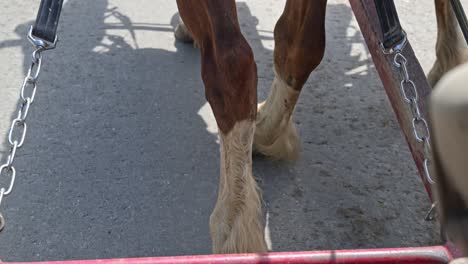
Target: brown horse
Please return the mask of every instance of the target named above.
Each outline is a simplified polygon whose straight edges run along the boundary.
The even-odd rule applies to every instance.
[[[210,227],[214,253],[262,252],[268,250],[264,238],[264,225],[262,219],[261,195],[252,173],[252,151],[277,159],[296,159],[299,151],[299,139],[292,120],[292,114],[302,88],[311,73],[321,62],[325,48],[325,20],[326,0],[288,0],[274,30],[274,68],[275,76],[267,100],[257,106],[257,71],[252,50],[241,32],[239,24],[234,0],[178,0],[177,4],[182,19],[175,32],[177,38],[184,41],[194,40],[201,52],[202,74],[206,97],[211,106],[218,126],[220,139],[220,178],[218,199],[210,220]],[[444,73],[459,63],[458,35],[456,22],[450,8],[448,0],[436,0],[438,28],[437,59],[429,78],[434,85]]]

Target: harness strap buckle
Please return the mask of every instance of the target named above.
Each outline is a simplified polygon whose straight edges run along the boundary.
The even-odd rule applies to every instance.
[[[391,54],[395,53],[402,52],[408,42],[406,33],[403,29],[402,32],[403,38],[393,46],[386,48],[388,47],[385,47],[383,42],[380,43],[380,46],[384,54],[388,55]]]
[[[31,26],[27,37],[29,41],[35,48],[39,48],[43,50],[55,49],[58,38],[56,35],[53,42],[51,42],[33,35],[33,27]]]

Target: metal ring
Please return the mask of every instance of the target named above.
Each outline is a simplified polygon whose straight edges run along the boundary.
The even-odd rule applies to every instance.
[[[10,170],[11,172],[11,179],[10,184],[8,188],[3,194],[5,196],[9,195],[11,192],[14,185],[16,175],[16,171],[14,167],[13,166],[9,167],[5,164],[1,166],[0,167],[0,177],[2,174],[2,172],[5,168]],[[3,187],[2,189],[4,189]]]
[[[36,63],[40,60],[42,59],[42,51],[41,49],[37,49],[33,51],[32,56],[33,62]]]
[[[35,53],[39,51],[38,50],[34,51],[32,57],[33,57],[32,62],[29,68],[27,73],[27,77],[32,80],[37,81],[38,78],[40,73],[42,62],[42,56],[40,52],[39,53]],[[34,68],[36,68],[34,72],[34,76],[30,75],[33,73]],[[39,54],[39,56],[37,58],[35,54]]]
[[[15,124],[19,124],[24,127],[21,135],[20,140],[18,143],[18,148],[21,148],[24,143],[27,130],[27,126],[26,122],[23,122],[25,121],[18,118],[17,118],[12,121],[12,122],[8,137],[9,143],[14,146],[14,142],[18,140],[13,140],[13,133],[14,129],[17,125]]]
[[[426,180],[431,184],[435,184],[435,181],[431,178],[429,170],[429,160],[426,158],[423,163],[423,167]]]
[[[407,60],[406,57],[405,57],[400,53],[402,52],[397,52],[394,57],[394,63],[398,68],[402,67],[402,64],[407,64]],[[404,60],[401,63],[397,61],[397,58],[401,58]]]

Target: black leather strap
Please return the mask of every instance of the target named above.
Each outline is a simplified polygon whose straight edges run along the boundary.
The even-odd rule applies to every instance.
[[[392,47],[403,40],[404,36],[403,30],[402,30],[398,16],[393,0],[375,0],[375,4],[377,11],[383,35],[383,41],[382,41],[384,48],[388,49]]]
[[[467,43],[468,45],[468,21],[462,5],[460,2],[460,0],[451,0],[451,4],[453,9],[456,16],[462,32]]]
[[[32,32],[33,36],[40,38],[49,42],[54,42],[56,35],[57,28],[63,2],[63,0],[41,0],[41,2],[35,23],[33,27]]]

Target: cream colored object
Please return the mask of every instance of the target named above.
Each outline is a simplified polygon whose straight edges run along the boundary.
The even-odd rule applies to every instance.
[[[210,218],[210,226],[213,243],[213,253],[263,252],[267,251],[267,246],[264,239],[264,229],[262,217],[262,206],[260,192],[252,173],[252,144],[255,127],[254,121],[245,120],[235,124],[231,131],[227,134],[220,133],[220,178],[218,198],[215,208]]]
[[[441,80],[434,91],[431,98],[432,116],[435,140],[445,172],[454,187],[458,189],[466,204],[468,204],[468,63],[455,69],[447,74]]]
[[[295,91],[276,75],[272,84],[268,98],[265,102],[259,104],[258,109],[256,125],[256,130],[253,147],[255,152],[277,159],[293,160],[297,158],[300,146],[297,131],[292,121],[292,114],[299,95],[299,91]]]
[[[450,262],[450,264],[468,264],[468,258],[460,258],[456,259]]]
[[[433,92],[431,99],[431,115],[435,148],[439,160],[438,179],[440,182],[439,190],[445,192],[438,194],[442,202],[442,217],[449,232],[449,237],[468,255],[468,220],[462,216],[457,216],[463,208],[468,208],[468,64],[464,64],[447,73],[440,81]],[[459,205],[449,201],[454,201],[450,198],[457,197],[458,195],[461,200]]]

